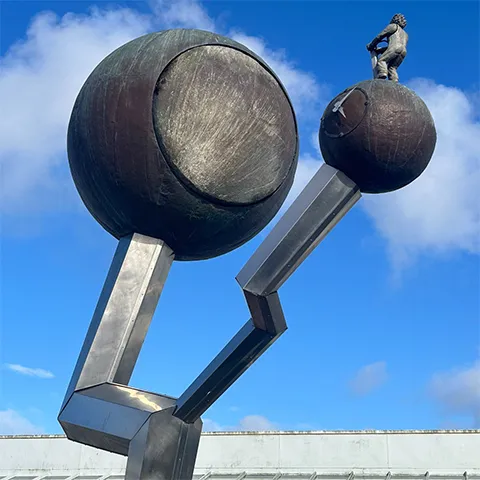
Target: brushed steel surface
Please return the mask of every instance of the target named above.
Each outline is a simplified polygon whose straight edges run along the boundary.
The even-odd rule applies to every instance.
[[[106,382],[128,384],[161,293],[174,256],[172,251],[163,241],[136,234],[120,240],[89,328],[62,406],[62,409],[74,391]]]
[[[59,417],[59,421],[70,439],[99,448],[128,456],[126,480],[184,480],[192,478],[202,425],[200,417],[266,350],[287,328],[277,290],[361,196],[358,187],[342,173],[324,164],[237,276],[237,280],[242,286],[251,317],[235,336],[178,399],[141,391],[127,386],[174,256],[172,251],[162,241],[136,234],[120,241]]]
[[[103,384],[75,392],[59,416],[59,421],[69,438],[78,442],[123,455],[127,455],[130,442],[149,418],[152,413],[170,408],[175,404],[175,399],[161,395],[140,391],[128,386],[109,384]]]
[[[266,295],[279,289],[295,270],[359,199],[361,195],[357,186],[339,170],[324,164],[318,171],[241,270],[236,278],[241,287],[245,290],[258,295]]]
[[[248,261],[237,276],[237,280],[244,292],[251,318],[184,392],[178,399],[175,415],[187,422],[193,422],[203,414],[280,336],[287,328],[277,291],[303,261],[359,199],[361,195],[357,185],[336,169],[327,165],[323,165]]]
[[[200,418],[194,424],[187,424],[181,420],[172,416],[173,408],[152,414],[130,444],[129,455],[126,470],[126,480],[188,480],[192,478],[201,434],[202,424]]]
[[[163,241],[137,234],[133,234],[120,240],[64,401],[58,420],[70,440],[122,455],[128,455],[126,480],[148,480],[152,479],[183,480],[193,473],[202,423],[200,419],[192,426],[171,415],[175,407],[175,398],[135,389],[126,385],[130,379],[132,373],[174,257],[173,252]],[[141,440],[145,436],[147,444],[143,445]]]

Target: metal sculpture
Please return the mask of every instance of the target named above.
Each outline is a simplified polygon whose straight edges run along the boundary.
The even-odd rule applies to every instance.
[[[342,92],[333,99],[327,107],[322,117],[319,136],[322,155],[326,163],[341,170],[358,185],[364,193],[383,193],[399,189],[414,181],[426,168],[433,154],[436,141],[436,132],[433,119],[423,100],[411,90],[403,85],[386,80],[375,79],[360,82]]]
[[[140,37],[119,48],[103,60],[90,75],[80,92],[71,115],[68,133],[68,154],[72,175],[81,197],[94,218],[117,239],[135,232],[162,239],[174,250],[176,260],[198,260],[220,255],[238,247],[258,233],[274,216],[282,204],[293,182],[298,156],[297,126],[293,109],[282,85],[268,65],[244,46],[225,37],[197,30],[171,30]]]
[[[411,183],[422,174],[429,164],[436,145],[436,131],[433,118],[423,100],[410,89],[398,83],[397,67],[401,64],[406,54],[407,35],[403,29],[407,24],[403,15],[395,14],[388,26],[366,47],[372,53],[374,72],[374,79],[360,82],[348,88],[335,97],[326,108],[322,117],[319,135],[320,146],[324,161],[331,166],[339,169],[355,182],[363,193],[384,193],[399,189]],[[377,49],[377,44],[387,37],[389,43],[388,47]]]
[[[406,48],[408,40],[408,35],[404,30],[407,24],[405,17],[401,14],[395,14],[392,18],[388,26],[377,35],[367,46],[367,50],[371,53],[373,74],[376,79],[388,79],[394,82],[398,82],[399,80],[397,69],[405,59],[407,52]],[[388,46],[378,48],[377,45],[384,41],[388,43]]]
[[[352,178],[333,166],[323,165],[237,275],[251,318],[179,398],[138,390],[128,384],[173,260],[191,260],[214,257],[238,247],[262,229],[277,212],[291,187],[298,154],[296,119],[283,86],[267,65],[245,47],[218,35],[192,30],[174,30],[146,36],[125,45],[105,59],[87,80],[74,107],[68,133],[68,153],[74,181],[89,211],[119,242],[58,418],[69,439],[127,456],[126,480],[187,480],[192,478],[202,426],[201,416],[287,328],[278,294],[279,288],[366,191],[398,188],[410,178],[413,159],[384,172],[378,155],[388,150],[375,151],[378,157],[366,158],[355,148],[364,148],[370,131],[357,126],[369,114],[358,107],[363,91],[358,87],[327,107],[320,134],[322,150],[331,151],[328,142],[348,137],[355,128],[362,137],[326,158],[327,163],[333,159],[354,174]],[[348,167],[360,163],[374,179],[365,185],[357,167]],[[389,123],[390,141],[398,142],[394,130],[405,126]],[[424,165],[429,151],[421,151],[419,164]]]

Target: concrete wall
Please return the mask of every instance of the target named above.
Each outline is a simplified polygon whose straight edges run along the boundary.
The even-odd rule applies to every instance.
[[[202,435],[196,470],[196,476],[211,472],[216,475],[263,474],[313,474],[347,477],[352,470],[358,476],[385,476],[388,472],[410,476],[424,475],[428,471],[431,477],[447,475],[457,478],[467,472],[469,478],[480,478],[480,431],[467,432],[452,431],[446,432],[331,432],[218,433]],[[12,475],[86,475],[99,476],[108,474],[123,475],[125,465],[125,458],[73,443],[60,436],[40,437],[0,437],[0,477]]]

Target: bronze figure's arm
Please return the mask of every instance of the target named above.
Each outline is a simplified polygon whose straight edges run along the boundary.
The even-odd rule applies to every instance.
[[[380,55],[385,52],[388,48],[387,46],[382,46],[384,47],[378,47],[374,49],[375,52],[377,56]]]
[[[398,25],[394,24],[389,24],[386,28],[379,33],[368,45],[367,43],[367,50],[370,51],[374,50],[375,48],[382,40],[387,39],[397,31],[398,27]]]

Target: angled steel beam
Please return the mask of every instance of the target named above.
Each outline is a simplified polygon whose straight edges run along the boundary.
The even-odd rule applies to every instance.
[[[237,280],[243,290],[251,318],[178,399],[136,389],[128,384],[174,257],[172,250],[161,240],[135,234],[120,240],[60,412],[59,420],[69,439],[109,451],[128,456],[125,480],[187,480],[192,478],[202,427],[201,416],[219,397],[287,328],[277,290],[361,196],[358,187],[339,171],[324,164],[238,274]]]
[[[324,164],[297,198],[261,244],[236,277],[244,292],[251,317],[235,336],[178,399],[174,415],[186,422],[194,422],[210,407],[287,328],[277,291],[303,261],[361,197],[358,186],[337,169]]]
[[[155,478],[168,480],[191,478],[201,431],[201,420],[189,425],[172,416],[176,399],[163,395],[143,391],[127,386],[142,346],[174,257],[170,248],[163,241],[136,234],[120,239],[109,271],[59,415],[59,421],[69,439],[101,449],[128,456],[127,480],[148,480],[152,469],[157,473]],[[176,454],[182,450],[183,444],[185,452],[181,455]]]
[[[128,384],[158,302],[174,257],[173,251],[162,241],[141,235],[136,234],[122,238],[119,242],[100,296],[62,406],[62,410],[75,391],[107,382],[113,383]]]

